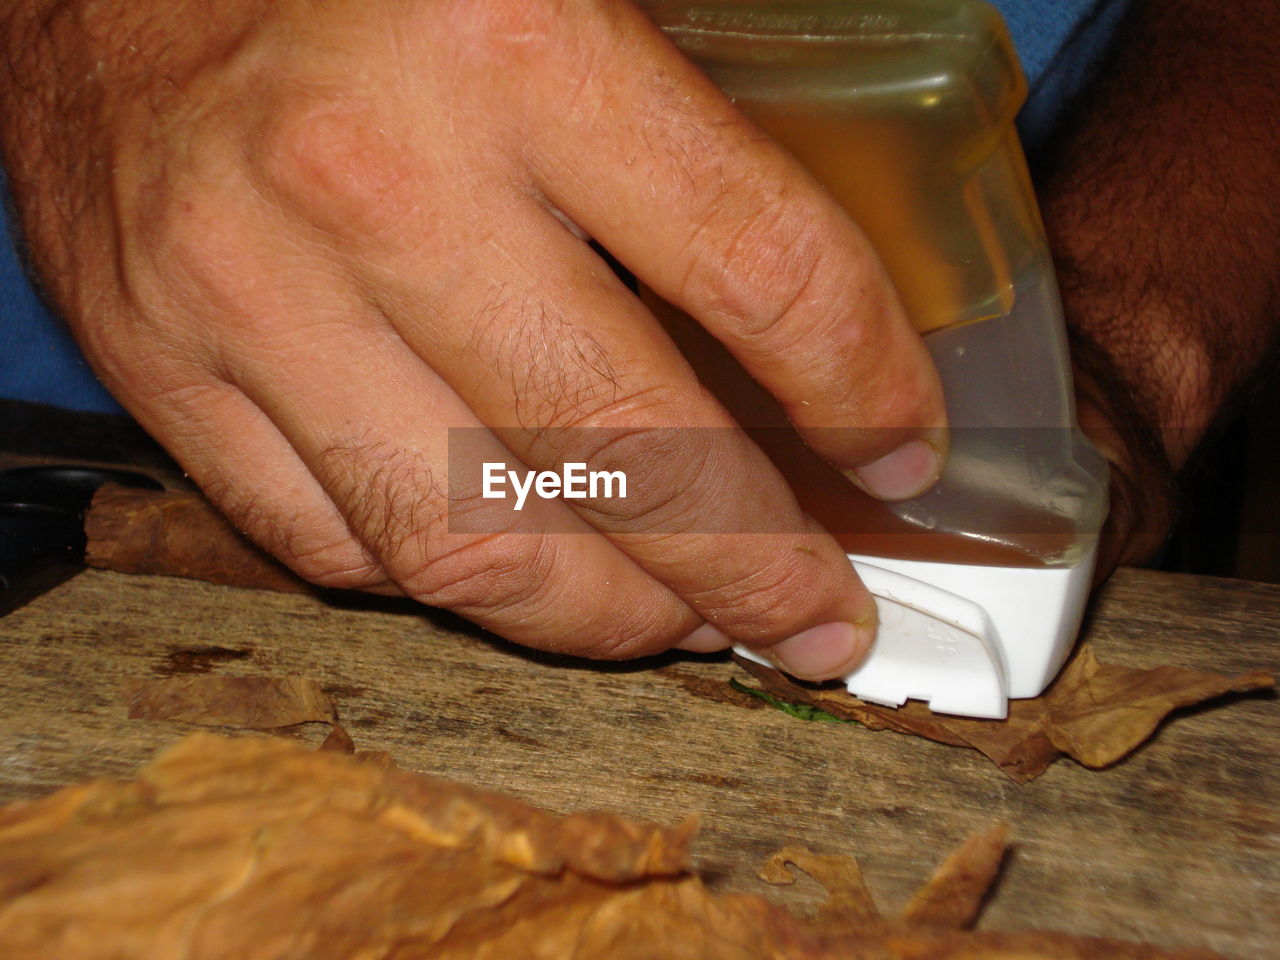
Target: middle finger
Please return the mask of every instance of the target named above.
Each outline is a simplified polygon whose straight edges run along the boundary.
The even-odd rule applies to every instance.
[[[621,471],[629,477],[626,500],[598,497],[569,501],[575,510],[718,629],[736,640],[768,647],[818,628],[820,637],[851,624],[850,643],[864,646],[874,625],[874,605],[834,541],[806,516],[778,471],[711,396],[657,322],[600,258],[533,198],[507,198],[502,209],[477,214],[477,222],[502,222],[505,228],[463,248],[482,252],[454,271],[448,283],[424,269],[420,258],[384,249],[366,275],[368,290],[403,338],[462,397],[482,422],[499,429],[504,442],[525,463],[538,470],[561,470],[566,462],[584,462],[591,471]]]

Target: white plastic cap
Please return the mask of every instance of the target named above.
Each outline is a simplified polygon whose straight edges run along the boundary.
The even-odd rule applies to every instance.
[[[881,624],[872,649],[860,667],[843,678],[850,692],[862,700],[899,707],[909,699],[925,700],[934,712],[997,719],[1007,716],[1008,699],[1038,696],[1058,672],[1072,647],[1086,603],[1096,552],[1092,549],[1079,563],[1069,567],[998,567],[850,556],[855,569],[876,600]],[[751,650],[740,646],[737,652],[759,662],[768,663]]]

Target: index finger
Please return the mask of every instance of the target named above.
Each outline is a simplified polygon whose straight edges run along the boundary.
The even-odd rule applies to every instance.
[[[855,223],[795,160],[760,131],[632,6],[616,3],[612,36],[598,36],[608,18],[585,17],[581,30],[564,32],[565,42],[579,45],[581,62],[593,62],[597,77],[577,87],[582,102],[568,112],[557,101],[563,91],[534,88],[529,95],[546,98],[542,115],[556,121],[531,132],[541,188],[550,200],[663,298],[683,309],[714,335],[777,400],[809,443],[868,491],[884,499],[906,499],[923,491],[937,478],[946,449],[946,418],[939,379],[875,252]],[[607,60],[587,56],[592,43],[614,52]]]

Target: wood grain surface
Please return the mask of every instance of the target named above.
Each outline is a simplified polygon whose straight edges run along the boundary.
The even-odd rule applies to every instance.
[[[1180,713],[1138,754],[1106,771],[1090,771],[1064,760],[1028,786],[1017,786],[977,753],[852,726],[798,721],[730,690],[728,677],[748,678],[723,658],[680,656],[624,665],[591,665],[521,652],[453,619],[392,602],[337,606],[315,597],[240,590],[195,582],[87,571],[0,620],[0,800],[35,796],[92,776],[125,778],[155,750],[194,729],[187,724],[127,720],[122,688],[129,679],[198,673],[309,676],[326,685],[359,748],[389,750],[402,766],[501,791],[558,811],[597,808],[670,824],[695,811],[704,817],[696,852],[700,870],[717,889],[762,892],[800,907],[815,900],[816,887],[766,888],[753,875],[766,856],[787,843],[857,856],[882,905],[897,908],[953,845],[999,818],[1012,822],[1016,845],[982,925],[994,929],[1042,928],[1213,949],[1237,958],[1274,956],[1280,937],[1280,827],[1277,821],[1280,710],[1272,694],[1250,695]],[[1231,672],[1280,667],[1280,587],[1122,569],[1105,589],[1086,630],[1101,659],[1132,665],[1170,664]],[[328,728],[313,723],[292,734],[318,744]]]

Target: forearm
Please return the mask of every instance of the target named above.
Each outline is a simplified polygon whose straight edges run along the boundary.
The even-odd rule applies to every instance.
[[[1280,59],[1280,7],[1270,4],[1222,6],[1202,0],[1139,0],[1117,44],[1117,52],[1056,148],[1041,187],[1046,224],[1056,259],[1075,347],[1085,428],[1111,434],[1099,438],[1119,463],[1117,484],[1143,488],[1123,491],[1133,545],[1123,556],[1132,560],[1158,545],[1171,475],[1185,464],[1215,419],[1254,374],[1274,345],[1280,308],[1280,220],[1275,213],[1280,196],[1280,96],[1274,74]]]

